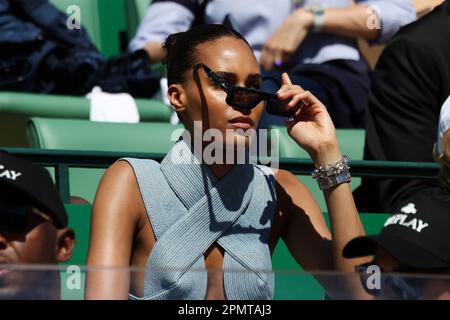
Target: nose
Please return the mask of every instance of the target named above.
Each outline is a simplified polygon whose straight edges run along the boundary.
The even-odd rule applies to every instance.
[[[251,114],[252,110],[248,109],[242,108],[233,107],[234,109],[239,111],[242,114],[246,116],[249,116]]]

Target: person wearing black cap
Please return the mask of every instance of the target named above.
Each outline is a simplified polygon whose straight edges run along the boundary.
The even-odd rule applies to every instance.
[[[367,264],[358,266],[356,271],[360,272],[363,287],[370,294],[381,298],[406,299],[450,299],[450,213],[448,209],[450,201],[450,195],[445,196],[433,194],[440,191],[430,191],[406,200],[402,203],[392,216],[388,218],[381,233],[376,236],[367,236],[355,238],[344,247],[343,254],[345,258],[351,258],[374,255],[374,261]],[[379,266],[380,272],[395,273],[399,276],[384,276],[379,288],[369,289],[365,280],[372,273],[367,269],[373,265]],[[421,278],[411,274],[422,274]],[[443,277],[436,277],[436,274],[443,274]]]
[[[75,242],[75,234],[68,226],[68,217],[63,205],[47,171],[36,165],[0,151],[0,299],[60,299],[60,284],[59,271],[55,269],[49,272],[35,271],[26,271],[11,267],[11,265],[37,265],[54,265],[58,263],[68,261],[71,257]]]

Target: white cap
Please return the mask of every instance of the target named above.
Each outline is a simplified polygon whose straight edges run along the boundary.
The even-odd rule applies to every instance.
[[[446,131],[450,129],[450,96],[449,96],[443,105],[440,114],[438,128],[437,150],[439,155],[441,155],[444,151],[444,147],[442,143],[443,138]]]

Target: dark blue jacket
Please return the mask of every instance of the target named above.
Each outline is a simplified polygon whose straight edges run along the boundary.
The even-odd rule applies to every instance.
[[[26,91],[33,92],[62,93],[80,94],[85,92],[94,80],[90,77],[104,64],[104,60],[89,38],[84,28],[71,30],[67,26],[67,16],[58,10],[46,0],[0,0],[0,90]]]

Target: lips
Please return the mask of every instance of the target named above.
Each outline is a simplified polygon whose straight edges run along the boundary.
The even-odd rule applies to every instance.
[[[234,127],[240,129],[249,129],[253,127],[254,125],[254,123],[252,119],[248,117],[237,117],[232,119],[228,122]]]

